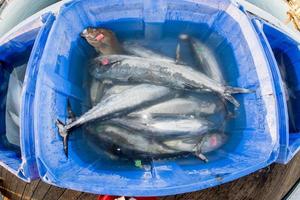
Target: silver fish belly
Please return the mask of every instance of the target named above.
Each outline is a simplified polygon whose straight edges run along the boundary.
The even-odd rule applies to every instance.
[[[147,84],[142,84],[137,86],[130,88],[118,94],[112,95],[104,99],[91,109],[78,118],[72,121],[66,125],[59,120],[57,120],[56,124],[58,128],[60,134],[64,139],[64,144],[65,154],[67,151],[67,142],[68,132],[72,129],[82,125],[89,122],[96,120],[106,120],[123,114],[127,114],[141,107],[155,102],[156,101],[171,97],[173,93],[170,89],[165,87],[159,86],[155,86]]]
[[[188,137],[184,139],[177,138],[165,141],[164,142],[165,145],[170,148],[179,151],[193,152],[200,153],[207,153],[215,150],[219,148],[223,145],[224,145],[227,139],[227,135],[223,133],[208,133],[206,134],[201,136],[195,137]]]
[[[197,117],[202,116],[211,115],[221,111],[226,113],[225,108],[223,101],[218,97],[212,94],[207,93],[205,94],[201,94],[194,96],[180,97],[165,101],[151,106],[138,111],[133,112],[127,115],[131,117],[149,118],[157,116],[167,116],[178,115],[184,116],[182,115],[190,116],[192,115]]]
[[[176,117],[170,117],[172,118],[164,117],[160,118],[148,119],[138,118],[140,119],[133,118],[133,119],[126,117],[116,118],[111,120],[111,123],[117,124],[118,126],[122,126],[132,130],[142,132],[146,135],[153,138],[164,138],[177,136],[196,135],[201,135],[210,131],[215,128],[215,124],[203,118]]]
[[[155,53],[155,52],[140,45],[136,42],[132,41],[125,41],[127,42],[123,42],[123,48],[126,53],[130,55],[134,55],[140,57],[151,59],[159,59],[164,61],[169,62],[175,63],[175,60],[169,57],[165,56],[161,54]]]
[[[117,146],[120,150],[124,152],[129,151],[141,152],[147,154],[147,156],[152,155],[171,154],[179,152],[180,151],[170,149],[162,145],[158,142],[150,139],[151,138],[144,137],[143,134],[138,134],[135,132],[131,130],[131,131],[120,127],[108,124],[104,125],[99,125],[94,128],[95,129],[90,128],[89,132],[96,135],[99,140],[99,141]]]
[[[98,79],[109,79],[126,83],[130,82],[147,83],[179,89],[199,91],[214,92],[228,100],[238,108],[239,104],[232,95],[236,93],[247,93],[252,92],[247,89],[230,87],[221,84],[202,73],[186,66],[154,59],[149,59],[132,56],[114,55],[109,55],[107,56],[101,56],[95,59],[95,63],[97,63],[92,73],[93,76]],[[108,60],[109,64],[106,63]]]

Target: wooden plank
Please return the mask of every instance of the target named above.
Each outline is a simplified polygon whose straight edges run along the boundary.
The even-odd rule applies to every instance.
[[[51,187],[50,185],[45,183],[41,181],[40,181],[35,189],[31,198],[31,199],[35,200],[33,199],[43,199],[46,194],[50,188]]]
[[[3,178],[2,174],[5,169],[1,166],[0,167],[0,179],[4,180],[3,179],[5,178]]]
[[[97,200],[97,195],[92,194],[88,193],[82,193],[78,198],[77,200]]]
[[[53,186],[51,186],[47,193],[45,195],[43,199],[44,200],[51,200],[55,199],[55,200],[59,199],[66,189]]]
[[[36,188],[41,180],[39,178],[38,180],[32,181],[30,184],[26,185],[25,189],[22,196],[22,200],[30,200]]]
[[[17,186],[16,189],[16,194],[19,194],[18,199],[21,200],[26,187],[26,186],[29,184],[23,181],[19,181]]]
[[[71,190],[65,190],[64,192],[58,200],[74,200],[78,199],[78,198],[81,194],[82,192]]]

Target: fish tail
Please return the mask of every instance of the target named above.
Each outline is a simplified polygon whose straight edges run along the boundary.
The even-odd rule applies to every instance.
[[[226,86],[225,93],[229,94],[233,94],[246,93],[252,93],[255,91],[248,89],[236,87]]]
[[[242,88],[227,86],[226,85],[224,97],[234,105],[236,106],[234,107],[238,107],[240,106],[239,102],[231,95],[233,94],[246,93],[250,93],[254,92],[253,90]]]
[[[68,158],[68,135],[69,137],[68,129],[67,129],[65,124],[58,119],[56,121],[56,125],[58,128],[59,133],[60,135],[63,139],[63,146],[64,152],[67,158]]]
[[[225,99],[232,103],[235,107],[236,108],[237,108],[241,105],[240,104],[232,95],[226,93],[224,96]]]

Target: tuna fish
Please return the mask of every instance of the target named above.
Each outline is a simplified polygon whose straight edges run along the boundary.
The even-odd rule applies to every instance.
[[[126,117],[113,119],[112,118],[111,123],[117,124],[132,130],[137,130],[135,131],[143,132],[147,135],[151,136],[155,138],[167,138],[174,137],[182,135],[201,135],[210,131],[214,129],[218,128],[217,125],[203,118],[188,117],[180,116],[172,117],[158,117],[150,119],[138,118],[140,119]]]
[[[65,125],[58,119],[56,123],[60,134],[64,139],[64,150],[67,156],[67,144],[68,134],[70,130],[80,126],[86,123],[91,122],[95,120],[107,120],[116,117],[124,115],[136,110],[147,105],[150,105],[156,101],[171,98],[173,93],[168,88],[161,86],[155,86],[146,84],[143,84],[130,88],[118,94],[112,95],[104,99],[99,103],[91,109],[78,118],[73,120],[69,123]]]
[[[202,154],[213,151],[219,148],[226,142],[227,138],[225,134],[221,133],[213,132],[202,135],[186,135],[183,138],[177,137],[162,139],[157,139],[152,136],[110,124],[104,124],[106,125],[88,126],[87,128],[90,134],[94,134],[101,143],[110,144],[111,146],[116,148],[115,151],[120,151],[125,154],[129,155],[134,155],[134,158],[140,157],[163,157],[168,155],[184,153],[193,153],[199,158],[207,162],[209,160]]]
[[[140,57],[149,58],[161,59],[165,61],[171,62],[175,62],[174,59],[158,54],[150,50],[145,48],[134,41],[127,41],[121,44],[118,40],[114,33],[110,30],[101,28],[90,28],[92,27],[85,29],[81,34],[81,36],[85,38],[88,43],[95,48],[96,51],[104,55],[117,54],[122,54],[135,55]]]
[[[225,83],[224,77],[219,64],[212,50],[205,44],[198,39],[191,37],[190,39],[189,37],[190,45],[195,56],[196,60],[198,64],[202,69],[206,75],[207,75],[212,79],[224,85]]]
[[[193,152],[201,159],[207,162],[208,162],[208,160],[203,154],[214,151],[215,150],[219,148],[223,145],[224,145],[227,140],[228,137],[224,133],[212,132],[197,138],[190,137],[182,138],[177,138],[170,140],[165,141],[164,144],[165,145],[170,148],[177,151],[186,152]]]
[[[226,109],[223,103],[220,98],[212,94],[200,94],[196,95],[192,95],[184,96],[168,100],[164,102],[159,103],[135,112],[128,114],[129,117],[144,118],[148,118],[160,116],[182,115],[188,116],[192,115],[197,117],[202,116],[212,115],[216,113],[226,113]]]
[[[146,83],[170,87],[176,89],[190,90],[200,92],[215,92],[232,103],[238,108],[240,104],[231,94],[244,93],[250,93],[251,90],[223,85],[200,72],[186,66],[168,62],[163,62],[162,60],[158,60],[122,55],[109,55],[105,56],[100,56],[95,59],[91,75],[100,80],[109,79],[117,82],[130,83]]]

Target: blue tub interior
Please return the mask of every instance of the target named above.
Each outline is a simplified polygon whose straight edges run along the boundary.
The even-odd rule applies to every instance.
[[[160,1],[156,3],[149,1],[119,1],[113,2],[103,1],[89,1],[85,2],[75,1],[64,7],[54,23],[45,47],[46,52],[41,59],[34,110],[35,116],[35,139],[37,162],[40,175],[44,181],[60,186],[88,192],[129,196],[134,195],[144,196],[165,195],[193,191],[220,184],[250,173],[273,162],[277,155],[276,144],[265,122],[266,113],[255,66],[248,44],[239,24],[224,10],[232,4],[226,1],[205,1],[196,3],[183,1]],[[254,93],[235,96],[241,104],[233,120],[228,121],[226,131],[229,136],[228,142],[220,149],[207,155],[209,162],[204,163],[193,156],[180,157],[171,159],[152,160],[145,164],[150,166],[145,168],[137,168],[132,161],[119,159],[114,161],[104,153],[95,149],[85,134],[84,130],[79,128],[73,131],[69,138],[69,156],[67,160],[63,151],[62,140],[58,133],[55,123],[57,118],[65,122],[67,115],[67,99],[71,101],[72,108],[78,117],[90,107],[87,81],[88,77],[87,62],[97,53],[79,36],[83,29],[90,26],[108,28],[116,32],[119,39],[130,38],[144,38],[155,43],[158,39],[173,36],[177,37],[181,33],[186,33],[204,40],[213,48],[216,55],[223,67],[223,72],[227,81],[228,85],[254,89]],[[158,49],[162,53],[168,55],[174,55],[173,49],[164,46]],[[243,15],[237,8],[232,7],[239,15]]]
[[[6,125],[5,121],[6,103],[6,97],[8,85],[10,74],[14,68],[27,63],[33,46],[34,40],[32,37],[35,33],[29,33],[25,36],[21,36],[10,41],[0,46],[0,50],[1,54],[0,59],[3,64],[1,67],[0,80],[1,84],[0,99],[1,103],[0,114],[0,132],[1,136],[0,149],[0,159],[3,165],[7,167],[12,173],[17,174],[22,178],[26,179],[22,173],[20,173],[19,169],[22,162],[21,156],[21,152],[20,147],[9,143],[6,137]],[[25,42],[24,41],[25,38],[27,38]]]
[[[274,67],[278,69],[273,73],[277,73],[279,77],[274,81],[280,82],[282,79],[281,72],[279,68],[282,67],[286,72],[286,83],[290,90],[289,93],[290,106],[287,102],[285,92],[283,87],[277,89],[278,93],[281,94],[280,102],[282,103],[281,110],[281,122],[280,120],[281,131],[280,135],[281,151],[278,161],[281,162],[286,163],[299,151],[300,147],[300,107],[299,103],[300,95],[300,78],[299,69],[300,65],[299,42],[296,41],[288,36],[277,28],[267,23],[262,23],[262,29],[269,44],[272,52],[274,56]],[[294,122],[291,121],[294,119]]]
[[[0,53],[0,63],[2,63],[0,77],[1,88],[0,95],[1,106],[0,111],[0,132],[1,136],[0,149],[0,161],[2,166],[23,180],[28,182],[38,177],[37,167],[35,161],[35,155],[34,151],[32,106],[33,102],[35,84],[37,73],[36,67],[44,46],[45,42],[53,21],[53,16],[46,13],[38,19],[27,23],[18,29],[11,35],[1,38]],[[22,96],[20,93],[20,108],[19,119],[20,117],[19,128],[20,142],[19,146],[9,143],[6,136],[6,127],[5,117],[8,87],[11,72],[16,68],[24,64],[27,64],[26,71],[22,87]]]

